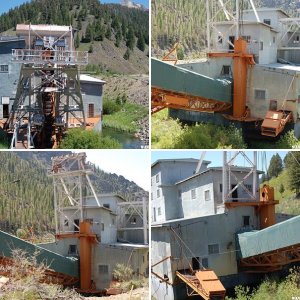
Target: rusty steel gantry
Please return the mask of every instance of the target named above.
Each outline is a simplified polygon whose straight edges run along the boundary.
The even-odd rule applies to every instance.
[[[4,126],[6,130],[12,137],[10,149],[51,148],[55,147],[61,143],[63,136],[68,129],[74,127],[85,127],[86,123],[82,97],[80,87],[80,81],[79,66],[88,64],[88,53],[84,52],[74,51],[74,45],[73,30],[72,26],[18,24],[16,29],[17,34],[25,37],[26,49],[13,49],[12,54],[12,62],[22,64],[18,84],[17,90],[12,109],[8,119]]]

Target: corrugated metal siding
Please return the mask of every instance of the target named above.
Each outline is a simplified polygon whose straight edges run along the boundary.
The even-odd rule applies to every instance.
[[[50,251],[38,246],[32,244],[7,233],[0,231],[0,255],[6,257],[11,257],[11,249],[21,249],[25,251],[30,255],[31,255],[36,251],[40,252],[37,257],[37,261],[40,263],[44,263],[57,272],[69,275],[75,277],[79,277],[79,265],[77,260],[70,259],[63,256]]]
[[[259,231],[245,232],[237,235],[237,242],[241,252],[237,253],[239,258],[246,258],[278,249],[283,248],[300,243],[300,237],[299,233],[300,229],[300,216],[298,216]]]
[[[156,59],[151,58],[151,63],[152,73],[151,78],[152,82],[152,86],[155,87],[175,92],[184,93],[191,95],[196,96],[212,99],[219,101],[231,103],[232,101],[232,82],[228,79],[215,79],[175,66],[166,63]]]

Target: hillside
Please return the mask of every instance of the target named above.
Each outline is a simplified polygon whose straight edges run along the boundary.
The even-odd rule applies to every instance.
[[[206,42],[206,0],[191,0],[187,1],[181,0],[152,0],[152,56],[160,57],[166,53],[176,42],[180,42],[180,44],[184,49],[186,56],[193,57],[198,57],[205,48]],[[300,2],[293,0],[256,0],[255,3],[257,7],[275,7],[282,8],[292,15],[296,15],[296,9],[300,7]],[[248,1],[241,2],[245,9]]]
[[[268,183],[271,186],[275,188],[275,196],[276,200],[279,200],[279,204],[276,207],[276,213],[282,214],[293,215],[300,215],[300,198],[296,196],[295,192],[293,191],[289,188],[287,170],[283,170],[279,175],[279,176],[271,179]],[[279,192],[279,188],[282,184],[283,185],[285,190],[282,194]]]
[[[0,218],[0,229],[8,231],[14,232],[19,228],[27,229],[32,226],[36,232],[50,231],[54,230],[53,191],[52,179],[46,176],[46,169],[51,165],[51,157],[57,155],[63,155],[59,151],[47,152],[1,152],[0,155]],[[131,200],[136,197],[148,196],[147,192],[132,182],[121,176],[111,173],[106,173],[97,167],[96,175],[91,178],[98,193],[109,193],[113,192],[124,196],[126,199]],[[71,152],[64,152],[65,155]]]
[[[130,8],[116,4],[102,4],[97,0],[34,0],[15,8],[0,16],[0,33],[8,35],[15,34],[15,27],[17,23],[72,25],[76,31],[74,38],[77,51],[90,51],[89,63],[98,66],[102,72],[129,74],[137,74],[148,73],[148,69],[149,17],[148,11],[134,8]]]

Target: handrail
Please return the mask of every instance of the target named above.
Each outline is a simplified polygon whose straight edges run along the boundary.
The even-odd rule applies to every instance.
[[[18,63],[37,63],[35,64],[44,63],[53,63],[62,65],[75,64],[80,65],[84,65],[88,64],[88,51],[75,51],[53,50],[46,50],[24,49],[12,49],[12,61]]]

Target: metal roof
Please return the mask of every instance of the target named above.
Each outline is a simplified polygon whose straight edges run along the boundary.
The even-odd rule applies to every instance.
[[[271,64],[267,64],[257,65],[254,67],[262,67],[272,69],[286,71],[296,73],[300,73],[300,66],[285,64],[278,63],[275,63]]]
[[[260,8],[256,8],[257,13],[258,12],[271,11],[276,11],[280,12],[285,15],[289,17],[290,17],[285,11],[280,8],[273,8],[267,7],[264,7]],[[247,10],[243,10],[243,12],[253,12],[253,13],[255,12],[251,9]]]
[[[184,158],[180,159],[159,159],[154,162],[151,166],[152,167],[153,167],[157,164],[165,162],[185,162],[198,163],[199,159],[191,158]],[[210,161],[204,160],[203,162],[204,164],[208,164],[212,162]]]
[[[80,81],[82,82],[97,83],[105,84],[107,82],[100,79],[84,74],[80,74]]]
[[[223,167],[210,167],[206,170],[200,173],[195,174],[187,178],[176,183],[174,184],[177,185],[184,182],[194,178],[210,171],[222,171],[223,169]],[[243,172],[249,172],[250,170],[250,168],[246,167],[232,166],[231,169],[232,171]],[[264,172],[262,171],[257,170],[257,174],[264,174]]]
[[[299,244],[300,242],[299,227],[300,229],[300,216],[297,216],[282,222],[276,224],[259,231],[255,231],[240,233],[237,236],[237,240],[240,252],[238,253],[240,258],[245,258],[276,250],[277,249],[284,248],[293,245]]]

